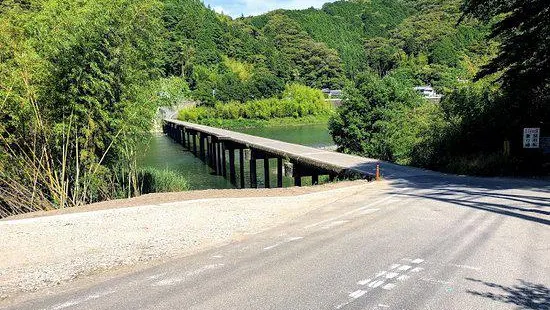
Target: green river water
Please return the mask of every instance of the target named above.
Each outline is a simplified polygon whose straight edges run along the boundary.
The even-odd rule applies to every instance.
[[[188,152],[181,146],[164,135],[155,135],[149,142],[145,152],[140,159],[140,166],[171,170],[181,174],[187,178],[191,189],[216,189],[233,188],[229,181],[220,176],[216,176],[210,168],[192,154]],[[326,147],[334,144],[330,135],[326,124],[312,125],[242,129],[237,131],[249,134],[313,147]],[[259,186],[262,186],[262,177],[259,173],[264,170],[259,162],[258,169],[259,174],[258,176]],[[285,178],[285,184],[288,185],[293,181],[289,178]]]

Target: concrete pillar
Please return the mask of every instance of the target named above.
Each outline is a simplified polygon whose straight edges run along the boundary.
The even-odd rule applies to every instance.
[[[316,172],[315,171],[312,175],[312,185],[319,185],[319,174]]]
[[[240,178],[240,188],[243,189],[245,188],[245,170],[244,163],[245,165],[244,156],[244,149],[239,149],[239,160]]]
[[[182,127],[181,130],[181,144],[184,148],[186,144],[186,141],[184,140],[187,140],[185,136],[186,135],[185,131],[186,133],[185,127]]]
[[[206,137],[205,136],[203,133],[199,133],[199,151],[200,155],[199,156],[202,161],[205,161],[205,141],[204,141]]]
[[[269,188],[271,187],[270,182],[270,175],[269,162],[269,158],[267,155],[264,159],[264,184],[265,188]]]
[[[257,180],[257,171],[256,160],[255,155],[253,150],[252,152],[250,162],[250,176],[251,188],[256,188],[258,187]]]
[[[221,142],[222,158],[222,173],[223,177],[227,177],[227,167],[226,152],[225,143]]]
[[[235,187],[236,185],[236,178],[235,159],[235,151],[233,148],[229,148],[229,171],[230,181]]]
[[[223,174],[222,169],[222,151],[221,142],[218,142],[216,151],[217,153],[217,175],[221,175]]]
[[[213,147],[214,139],[212,136],[210,136],[207,141],[207,145],[208,151],[207,150],[208,166],[211,168],[213,168],[214,164]]]
[[[211,149],[212,147],[212,164],[211,168],[215,171],[216,174],[218,174],[218,153],[217,144],[217,140],[214,139],[212,142]]]
[[[192,133],[192,139],[193,149],[193,153],[196,157],[197,155],[197,148],[196,133]]]
[[[296,163],[294,163],[293,168],[294,185],[300,187],[302,186],[302,177],[299,165]]]
[[[277,187],[282,188],[283,186],[283,159],[279,157],[278,159],[277,157]]]

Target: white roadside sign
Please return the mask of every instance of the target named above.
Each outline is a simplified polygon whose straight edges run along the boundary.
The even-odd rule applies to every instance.
[[[523,141],[524,148],[529,149],[539,148],[540,146],[540,128],[524,128],[524,136]]]

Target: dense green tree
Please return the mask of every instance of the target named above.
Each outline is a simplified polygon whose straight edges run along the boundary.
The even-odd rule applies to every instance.
[[[127,0],[72,2],[50,1],[5,1],[0,4],[2,15],[0,31],[0,54],[2,58],[0,65],[0,77],[0,94],[3,99],[0,115],[3,124],[0,128],[0,212],[35,209],[50,205],[65,207],[120,196],[130,196],[139,192],[135,172],[135,158],[141,135],[150,129],[152,117],[156,113],[157,93],[155,82],[160,76],[163,54],[163,38],[165,34],[160,17],[162,4],[156,0],[140,1]]]
[[[491,37],[498,39],[501,43],[500,50],[497,56],[484,66],[477,76],[479,78],[495,73],[499,74],[507,100],[507,104],[503,104],[502,109],[506,109],[510,118],[509,128],[513,131],[509,132],[510,139],[523,127],[540,126],[547,127],[550,116],[550,27],[550,2],[543,0],[524,1],[512,0],[493,0],[489,1],[467,0],[464,6],[466,14],[462,17],[473,16],[489,21],[495,19],[492,29]]]
[[[391,40],[381,37],[375,37],[375,38],[367,40],[365,44],[366,55],[365,55],[368,66],[378,73],[381,78],[386,75],[393,69],[397,68],[402,57],[403,52]]]
[[[315,42],[307,33],[302,30],[297,22],[284,15],[274,14],[270,19],[263,29],[264,33],[268,36],[281,51],[283,55],[290,60],[293,68],[292,73],[292,79],[303,83],[312,87],[322,88],[326,87],[331,88],[338,88],[342,86],[344,81],[343,73],[338,55],[336,51],[329,48],[323,43]]]
[[[374,73],[363,73],[356,79],[354,84],[346,89],[346,99],[335,117],[330,122],[329,129],[336,143],[342,151],[388,160],[401,160],[396,151],[396,141],[390,137],[396,133],[389,124],[395,124],[394,119],[411,109],[421,106],[423,101],[412,89],[411,85],[403,84],[399,80],[389,77],[381,79]],[[397,147],[412,149],[410,145],[400,145]]]

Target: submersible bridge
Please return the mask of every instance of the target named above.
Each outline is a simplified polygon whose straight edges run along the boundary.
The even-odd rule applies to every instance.
[[[211,167],[216,174],[228,178],[235,187],[244,188],[247,183],[253,188],[258,188],[257,161],[263,160],[263,181],[264,187],[268,188],[272,186],[270,168],[270,159],[277,159],[276,187],[283,187],[283,180],[286,170],[294,180],[294,186],[302,186],[303,177],[310,177],[313,185],[319,184],[320,176],[328,176],[328,180],[341,179],[372,179],[379,161],[371,159],[279,141],[212,127],[170,119],[165,119],[163,125],[163,131],[170,137]],[[248,172],[249,182],[246,182],[245,166],[249,166]],[[238,164],[236,160],[236,153],[238,153]]]

